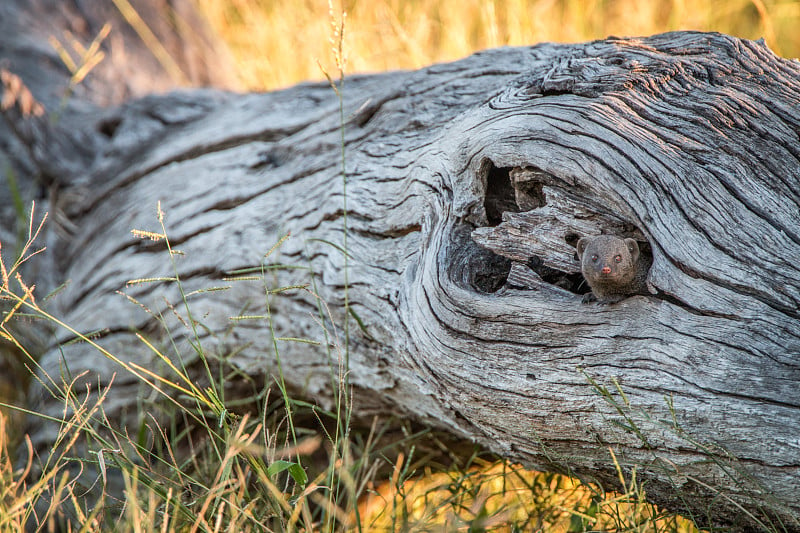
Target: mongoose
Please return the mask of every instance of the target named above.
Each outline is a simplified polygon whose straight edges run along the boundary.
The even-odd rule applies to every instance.
[[[596,300],[601,304],[609,304],[617,302],[633,294],[649,294],[646,284],[646,279],[652,260],[642,255],[637,242],[630,238],[623,239],[612,234],[581,238],[576,244],[582,273],[592,290],[583,297],[583,304]]]

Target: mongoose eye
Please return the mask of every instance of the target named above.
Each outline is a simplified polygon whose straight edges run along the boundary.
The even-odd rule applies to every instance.
[[[593,254],[591,257],[592,262],[596,262],[598,260],[598,256],[597,254]]]
[[[620,263],[622,260],[622,259],[621,255],[616,255],[614,258],[614,259],[616,263]]]

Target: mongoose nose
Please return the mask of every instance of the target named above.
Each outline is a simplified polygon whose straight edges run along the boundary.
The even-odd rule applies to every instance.
[[[602,273],[605,274],[610,274],[611,272],[611,268],[608,266],[604,266],[601,270]]]

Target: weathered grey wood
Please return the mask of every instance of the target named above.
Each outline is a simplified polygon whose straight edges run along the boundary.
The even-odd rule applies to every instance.
[[[95,152],[89,135],[65,137],[59,124],[69,129],[97,127],[106,132],[114,125],[96,120],[103,107],[118,105],[127,100],[180,87],[206,85],[233,89],[237,85],[227,50],[195,10],[195,4],[189,0],[130,0],[129,4],[159,44],[168,59],[159,60],[153,47],[144,41],[113,2],[90,0],[4,0],[0,5],[0,69],[21,79],[49,114],[41,119],[54,126],[49,134],[27,137],[22,131],[23,142],[9,130],[7,121],[0,119],[0,198],[7,199],[11,192],[6,182],[9,169],[15,171],[25,199],[46,200],[37,189],[52,187],[54,180],[81,179],[80,165],[87,152]],[[111,30],[99,48],[104,57],[79,84],[70,86],[70,73],[50,41],[55,38],[68,51],[75,62],[80,63],[74,41],[87,49],[107,23]],[[2,201],[0,205],[0,237],[7,242],[16,236],[13,230],[17,217],[10,202]],[[65,152],[38,150],[40,143],[72,149]],[[20,122],[10,124],[19,129]]]
[[[741,525],[747,520],[733,502],[762,517],[761,503],[795,529],[800,508],[800,309],[800,65],[774,56],[763,43],[688,31],[651,37],[494,50],[417,71],[347,78],[344,89],[350,305],[364,323],[366,334],[351,320],[350,373],[358,409],[366,413],[399,413],[477,442],[505,456],[544,468],[570,468],[581,476],[614,479],[608,450],[611,446],[627,469],[636,464],[653,500],[676,510],[713,511],[713,518]],[[81,332],[105,328],[99,340],[111,352],[151,368],[161,368],[133,333],[139,329],[166,351],[170,343],[153,317],[117,293],[121,291],[162,317],[190,361],[186,330],[170,308],[185,315],[175,283],[126,284],[128,280],[173,275],[163,246],[135,239],[130,229],[157,230],[156,205],[160,200],[185,293],[221,285],[226,290],[195,293],[188,300],[208,353],[231,354],[230,362],[251,375],[276,375],[276,356],[265,320],[230,320],[266,312],[263,281],[231,281],[241,269],[260,268],[264,255],[285,232],[293,235],[266,261],[309,268],[269,271],[269,286],[312,283],[338,326],[332,351],[279,340],[283,373],[294,388],[326,406],[332,401],[330,373],[343,349],[344,258],[329,242],[343,243],[343,192],[338,101],[329,86],[308,84],[269,94],[235,95],[209,91],[177,93],[130,102],[103,119],[117,125],[62,207],[75,231],[50,250],[69,285],[53,304]],[[649,280],[654,293],[606,306],[581,304],[570,232],[598,233],[611,227],[646,241],[654,261]],[[309,291],[298,290],[269,296],[276,335],[327,341],[316,320],[317,302]],[[89,368],[88,383],[107,382],[119,367],[80,343],[45,352],[41,367],[57,376],[63,357],[74,374]],[[118,374],[105,410],[127,421],[142,390],[134,376]],[[52,441],[53,429],[40,424],[33,433],[40,446]],[[602,397],[590,380],[610,388],[619,410]],[[44,398],[41,408],[58,416],[62,407]],[[530,270],[524,255],[539,257]],[[611,383],[618,382],[629,408]]]

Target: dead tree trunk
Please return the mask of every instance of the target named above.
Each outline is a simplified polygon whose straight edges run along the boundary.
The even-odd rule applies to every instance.
[[[264,280],[241,281],[242,272],[262,272],[264,254],[288,231],[292,235],[267,262],[306,268],[268,270],[270,287],[311,283],[341,329],[344,322],[345,258],[335,245],[344,243],[346,202],[349,304],[360,322],[350,319],[349,374],[361,415],[398,413],[473,440],[502,455],[544,469],[564,469],[603,480],[614,478],[607,448],[648,481],[648,496],[661,505],[704,513],[712,506],[714,519],[743,524],[739,504],[756,516],[779,516],[795,529],[800,508],[800,308],[800,65],[774,56],[763,43],[689,31],[651,37],[485,51],[458,62],[407,72],[351,77],[345,81],[343,143],[337,97],[326,84],[308,84],[269,94],[236,95],[200,90],[145,98],[112,110],[81,131],[99,147],[81,174],[60,175],[57,209],[67,234],[53,239],[54,269],[69,284],[52,305],[79,331],[99,331],[99,342],[112,353],[153,369],[159,364],[134,334],[144,330],[153,344],[168,345],[164,325],[180,344],[192,336],[180,323],[182,295],[171,281],[126,285],[130,279],[174,276],[163,246],[134,238],[131,229],[157,230],[156,203],[161,201],[180,279],[205,347],[248,374],[269,378],[276,373],[276,353],[265,321],[230,318],[265,314]],[[582,284],[573,246],[577,236],[610,232],[639,239],[652,259],[649,296],[635,296],[608,306],[581,303]],[[324,346],[278,341],[283,373],[293,387],[324,405],[332,397],[330,369],[338,357],[316,321],[317,301],[310,291],[298,290],[269,297],[275,336],[318,339]],[[41,368],[57,376],[65,361],[73,375],[87,368],[89,383],[106,383],[119,367],[84,344],[64,344],[70,336],[59,331],[59,342],[42,355]],[[118,375],[105,409],[125,420],[141,391],[134,376]],[[53,428],[39,424],[33,435],[43,447],[53,440]],[[60,417],[62,407],[44,397],[41,409]],[[132,305],[118,290],[150,309]],[[341,173],[343,144],[346,192]]]

